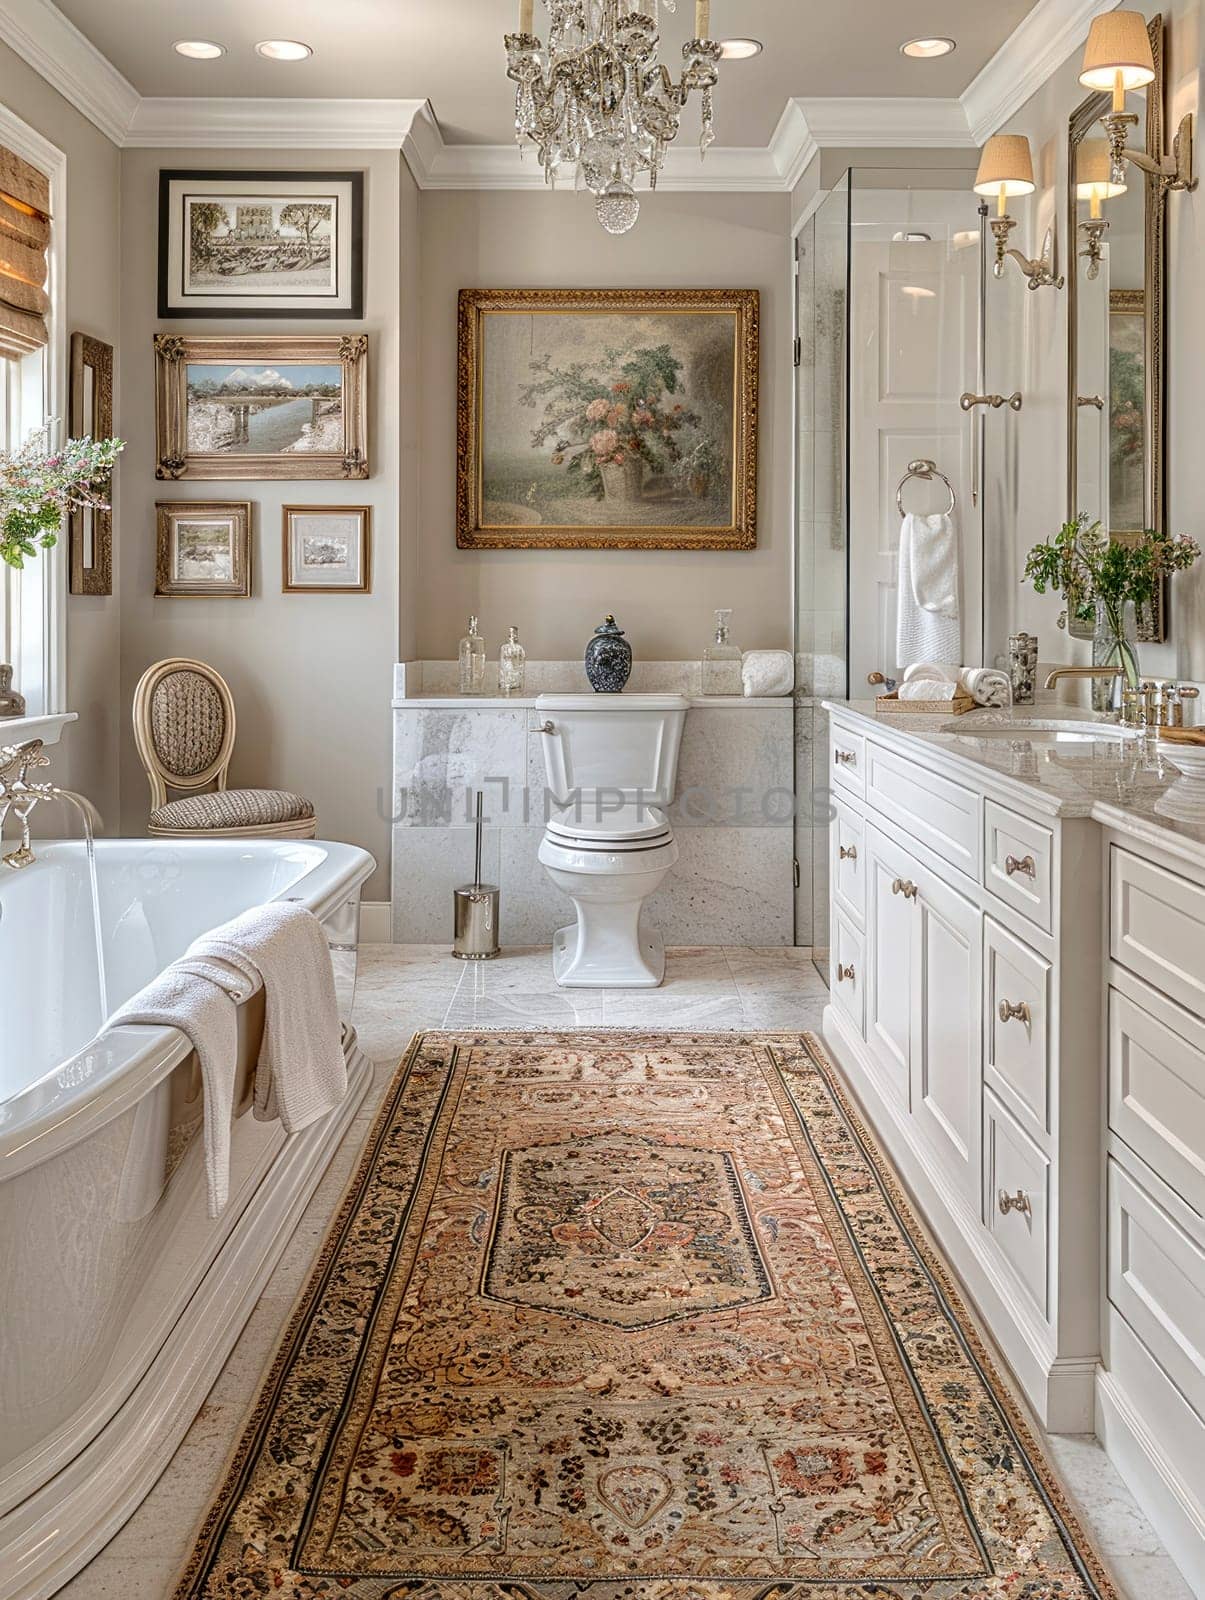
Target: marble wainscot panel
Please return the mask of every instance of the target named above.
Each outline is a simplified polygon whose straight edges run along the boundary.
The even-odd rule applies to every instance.
[[[394,685],[393,939],[397,943],[443,942],[451,939],[452,889],[472,879],[472,811],[474,790],[482,789],[487,826],[483,875],[502,889],[501,934],[504,945],[547,945],[556,929],[573,921],[572,903],[553,885],[536,857],[550,805],[545,791],[543,747],[533,704],[535,692],[584,692],[587,687],[580,663],[528,663],[527,696],[508,701],[489,694],[464,699],[455,693],[456,663],[399,664]],[[697,662],[637,664],[632,689],[686,693],[692,700],[684,731],[677,800],[670,813],[682,856],[653,906],[666,941],[678,945],[790,945],[794,940],[793,699],[701,699]]]

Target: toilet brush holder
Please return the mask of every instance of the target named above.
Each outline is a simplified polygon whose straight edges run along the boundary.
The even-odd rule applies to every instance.
[[[452,952],[455,959],[475,961],[493,959],[499,955],[499,931],[500,891],[499,886],[481,883],[483,833],[483,795],[477,792],[475,809],[475,862],[473,883],[454,889],[454,936]]]

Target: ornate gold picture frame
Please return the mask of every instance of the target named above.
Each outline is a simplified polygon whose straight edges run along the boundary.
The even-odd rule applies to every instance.
[[[191,336],[160,334],[155,337],[156,381],[157,478],[171,480],[190,479],[231,481],[361,479],[369,476],[366,427],[367,336]]]
[[[759,297],[757,290],[461,290],[459,301],[458,435],[458,546],[468,548],[750,549],[756,547]]]
[[[252,504],[248,502],[171,502],[157,502],[156,597],[249,597],[252,592]]]
[[[74,438],[89,436],[97,441],[113,436],[113,347],[78,331],[71,335],[70,368],[69,433]],[[112,552],[113,518],[111,509],[88,508],[73,511],[69,517],[70,594],[105,596],[112,595]],[[103,494],[107,501],[111,496],[111,489]]]

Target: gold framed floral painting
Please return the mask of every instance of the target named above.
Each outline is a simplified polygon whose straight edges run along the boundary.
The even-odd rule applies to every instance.
[[[458,545],[463,548],[751,549],[756,546],[759,296],[756,290],[461,290],[459,302],[458,464]]]

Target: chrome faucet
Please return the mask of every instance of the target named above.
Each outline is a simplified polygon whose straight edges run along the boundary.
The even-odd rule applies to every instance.
[[[64,799],[79,811],[90,839],[99,819],[94,807],[84,797],[49,783],[29,782],[29,771],[50,766],[50,759],[44,752],[43,741],[35,738],[19,745],[0,747],[0,843],[10,810],[20,823],[21,834],[18,848],[0,857],[0,864],[15,870],[30,866],[35,860],[31,839],[30,818],[37,805],[47,800]]]

